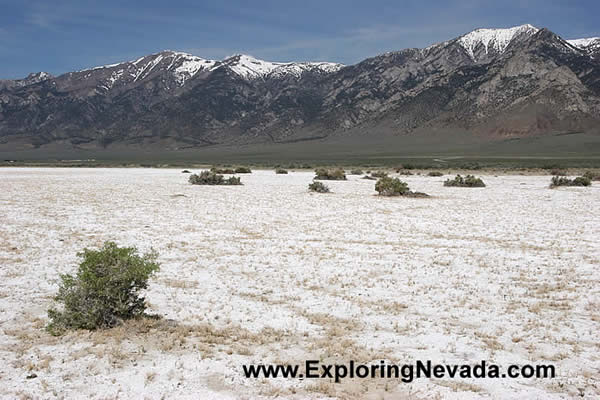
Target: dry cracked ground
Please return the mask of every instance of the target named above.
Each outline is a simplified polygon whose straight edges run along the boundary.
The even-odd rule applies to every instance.
[[[223,187],[192,186],[178,169],[56,169],[6,168],[0,170],[0,365],[0,398],[206,398],[354,398],[358,399],[599,398],[600,385],[600,187],[548,189],[550,176],[482,176],[488,187],[475,189],[442,187],[445,177],[405,176],[411,188],[431,194],[431,199],[375,197],[374,182],[352,175],[347,182],[328,182],[333,194],[307,193],[307,185],[315,174],[306,171],[280,175],[265,170],[242,176],[243,186]],[[80,331],[54,338],[44,331],[59,273],[74,272],[80,249],[98,247],[106,240],[137,247],[142,252],[157,249],[162,266],[146,294],[151,311],[163,319],[135,321],[107,331]],[[328,363],[367,362],[412,363],[418,360],[459,364],[485,361],[502,365],[555,364],[556,379],[418,379],[408,384],[395,379],[296,380],[288,379],[244,379],[241,364],[260,363],[300,364],[308,358]]]

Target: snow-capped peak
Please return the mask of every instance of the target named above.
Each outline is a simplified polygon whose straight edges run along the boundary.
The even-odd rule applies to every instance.
[[[28,85],[38,83],[52,78],[54,77],[50,74],[42,71],[43,72],[33,73],[29,74],[26,78],[21,80],[21,81],[24,85]]]
[[[245,78],[252,78],[263,77],[267,75],[283,63],[279,63],[260,60],[248,55],[241,54],[237,54],[224,59],[222,63],[226,65],[237,74]]]
[[[295,63],[271,62],[258,59],[248,55],[238,54],[228,57],[221,61],[206,59],[187,53],[168,50],[141,57],[137,59],[120,63],[100,66],[78,71],[77,74],[83,74],[86,78],[96,71],[102,71],[100,87],[106,90],[110,89],[116,85],[126,84],[142,80],[158,72],[168,72],[172,74],[178,86],[182,86],[188,80],[202,71],[209,72],[221,68],[227,67],[236,74],[245,79],[267,78],[267,76],[280,77],[291,75],[297,77],[307,71],[317,71],[326,73],[338,71],[344,65],[325,62],[309,62]]]
[[[241,54],[237,54],[223,60],[223,64],[229,66],[230,69],[242,77],[247,79],[264,78],[268,76],[279,77],[286,75],[292,75],[297,77],[307,71],[313,71],[315,70],[328,73],[337,71],[344,66],[336,63],[324,62],[271,62],[258,59],[248,55]]]
[[[492,50],[499,54],[504,52],[514,38],[522,34],[531,35],[537,33],[539,29],[529,24],[503,29],[477,29],[458,38],[458,42],[465,50],[471,58],[475,60],[475,51],[482,45],[486,55]]]
[[[590,37],[592,38],[587,38],[575,39],[567,40],[568,43],[575,47],[583,49],[595,44],[600,44],[600,37]]]
[[[586,38],[567,40],[568,43],[574,47],[587,53],[591,56],[595,54],[600,52],[600,37],[592,37],[590,38]]]

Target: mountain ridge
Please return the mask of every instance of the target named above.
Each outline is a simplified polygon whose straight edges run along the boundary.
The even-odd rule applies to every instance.
[[[54,144],[79,148],[107,148],[116,144],[142,147],[155,145],[171,149],[220,145],[236,146],[251,143],[280,143],[343,137],[363,128],[391,136],[420,135],[441,131],[462,131],[491,140],[574,131],[597,132],[600,112],[600,65],[596,38],[566,40],[546,29],[526,24],[511,28],[477,29],[455,38],[420,49],[406,49],[382,54],[351,65],[323,62],[269,62],[239,53],[221,60],[210,60],[186,53],[167,50],[129,61],[71,72],[54,77],[46,73],[31,74],[23,80],[0,81],[0,147],[38,148]],[[371,136],[363,135],[366,146]]]

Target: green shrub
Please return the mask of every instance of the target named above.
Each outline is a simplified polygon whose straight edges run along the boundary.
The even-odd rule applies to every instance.
[[[309,192],[310,191],[321,193],[326,193],[330,192],[330,189],[326,185],[321,182],[313,182],[308,185]]]
[[[375,189],[379,195],[384,196],[392,196],[415,197],[430,197],[426,194],[421,192],[415,192],[411,191],[406,183],[402,181],[397,178],[386,177],[381,178],[377,181],[375,185]]]
[[[276,174],[288,174],[288,171],[284,169],[280,168],[279,168],[275,170]]]
[[[592,171],[588,171],[583,174],[583,177],[587,178],[591,181],[600,181],[600,173],[594,172]]]
[[[436,171],[430,171],[428,174],[428,176],[433,177],[440,177],[444,175],[442,172]]]
[[[380,178],[387,177],[388,175],[388,173],[384,171],[375,171],[371,173],[371,177],[376,178]]]
[[[230,178],[226,179],[224,185],[242,185],[240,177],[228,177]]]
[[[352,169],[350,172],[351,175],[362,175],[363,173],[363,171],[359,169]]]
[[[397,178],[393,178],[385,176],[377,181],[375,185],[375,189],[380,195],[385,196],[398,196],[407,194],[410,191],[408,185]]]
[[[234,173],[243,174],[252,173],[251,169],[247,167],[237,167],[234,171]]]
[[[188,182],[195,185],[242,185],[240,177],[229,177],[228,179],[224,179],[223,175],[218,174],[212,171],[203,171],[199,174],[194,174],[190,175]]]
[[[54,300],[62,305],[61,310],[54,308],[47,310],[51,321],[46,329],[53,335],[59,335],[69,329],[86,329],[91,330],[112,327],[125,320],[142,316],[146,308],[144,297],[140,297],[140,292],[147,288],[149,278],[160,269],[156,261],[157,253],[153,252],[140,256],[135,247],[119,247],[113,242],[106,242],[100,250],[85,249],[77,255],[82,258],[76,275],[62,274],[58,292]]]
[[[484,187],[486,186],[482,180],[472,175],[468,175],[463,178],[461,175],[457,175],[453,180],[448,179],[444,182],[444,186],[455,187]]]
[[[551,181],[550,188],[562,186],[581,186],[585,187],[591,185],[591,180],[587,177],[583,176],[577,177],[574,179],[570,179],[566,177],[560,176],[554,176]]]
[[[345,174],[343,170],[342,169],[330,170],[323,168],[319,168],[315,170],[316,175],[314,179],[321,180],[345,180],[347,179]]]

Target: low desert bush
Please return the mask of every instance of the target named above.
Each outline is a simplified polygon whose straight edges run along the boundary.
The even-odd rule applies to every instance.
[[[193,174],[188,178],[189,183],[196,185],[242,185],[240,177],[230,177],[226,179],[221,175],[211,171],[204,171],[199,174]]]
[[[284,169],[280,168],[279,168],[275,170],[276,174],[288,174],[288,171]]]
[[[587,171],[583,174],[583,177],[587,178],[591,181],[600,181],[600,174],[599,172]]]
[[[347,179],[345,174],[343,170],[342,169],[330,170],[323,168],[319,168],[315,170],[316,175],[314,179],[321,180],[345,180]]]
[[[567,171],[562,169],[552,169],[550,172],[551,175],[556,176],[565,176],[567,175]]]
[[[427,175],[430,177],[440,177],[444,175],[442,172],[436,171],[430,171]]]
[[[414,192],[409,189],[408,184],[404,182],[397,178],[386,177],[381,178],[377,181],[375,185],[375,189],[379,195],[384,196],[392,196],[415,197],[430,197],[427,194],[419,192]]]
[[[308,185],[309,192],[310,191],[321,193],[326,193],[330,192],[330,190],[328,186],[327,186],[321,182],[313,182]]]
[[[350,172],[351,175],[362,175],[363,173],[364,172],[360,169],[352,169]]]
[[[375,185],[375,189],[380,195],[385,196],[398,196],[406,194],[410,191],[408,186],[406,182],[401,181],[397,178],[393,178],[384,176],[377,181]]]
[[[561,176],[554,176],[551,181],[550,188],[553,188],[561,186],[591,186],[591,181],[588,177],[582,176],[571,179]]]
[[[221,168],[213,167],[209,170],[212,172],[216,174],[234,174],[235,172],[233,169],[229,168]]]
[[[371,173],[371,177],[376,178],[380,178],[387,177],[388,175],[388,173],[384,171],[375,171]]]
[[[485,183],[479,178],[472,175],[467,175],[463,177],[460,175],[456,175],[455,179],[448,179],[444,182],[444,186],[455,187],[486,187]]]
[[[252,173],[251,169],[247,167],[237,167],[234,171],[234,173],[241,174],[243,174]]]
[[[149,278],[160,269],[157,260],[157,253],[153,252],[140,256],[135,247],[119,247],[113,242],[106,242],[100,250],[85,249],[78,255],[82,260],[75,275],[61,274],[58,293],[53,299],[62,305],[61,309],[52,308],[47,311],[50,319],[47,329],[52,335],[59,335],[70,329],[85,329],[92,330],[112,327],[125,320],[142,316],[146,308],[144,297],[140,297],[140,292],[147,288]]]

